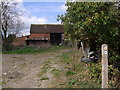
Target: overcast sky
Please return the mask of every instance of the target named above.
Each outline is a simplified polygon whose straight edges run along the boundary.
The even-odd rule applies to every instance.
[[[57,20],[57,15],[61,15],[61,14],[65,13],[66,8],[65,5],[65,0],[58,1],[56,0],[47,0],[43,2],[40,2],[44,0],[21,0],[20,0],[20,2],[21,2],[19,7],[23,9],[25,11],[23,16],[21,17],[24,22],[26,26],[26,30],[25,28],[22,32],[21,30],[21,34],[25,35],[29,35],[30,33],[29,34],[30,29],[30,25],[33,24],[59,24],[62,22],[58,21]]]

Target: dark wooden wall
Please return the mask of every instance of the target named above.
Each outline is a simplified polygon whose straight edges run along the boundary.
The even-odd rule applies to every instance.
[[[50,43],[54,45],[59,45],[61,42],[61,33],[50,33]]]
[[[33,46],[42,47],[42,48],[51,46],[49,41],[47,40],[26,40],[26,45],[29,46]]]

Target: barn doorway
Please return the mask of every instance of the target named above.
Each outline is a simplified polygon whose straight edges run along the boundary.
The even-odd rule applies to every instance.
[[[59,45],[61,42],[61,33],[51,33],[50,36],[50,43],[54,45]]]

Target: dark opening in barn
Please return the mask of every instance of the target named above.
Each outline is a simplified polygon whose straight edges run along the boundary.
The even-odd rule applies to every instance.
[[[50,43],[54,45],[59,45],[61,42],[61,35],[63,34],[59,33],[51,33],[50,36]]]

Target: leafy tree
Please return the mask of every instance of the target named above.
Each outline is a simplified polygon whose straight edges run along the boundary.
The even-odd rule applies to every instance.
[[[108,44],[109,48],[109,64],[111,64],[118,68],[120,71],[120,39],[119,41],[120,35],[120,13],[118,5],[120,3],[106,2],[67,2],[66,4],[67,8],[66,13],[62,15],[58,15],[58,20],[61,20],[64,26],[65,30],[65,34],[72,40],[84,40],[88,39],[90,45],[93,50],[98,49],[100,50],[101,49],[101,45],[105,43]]]

